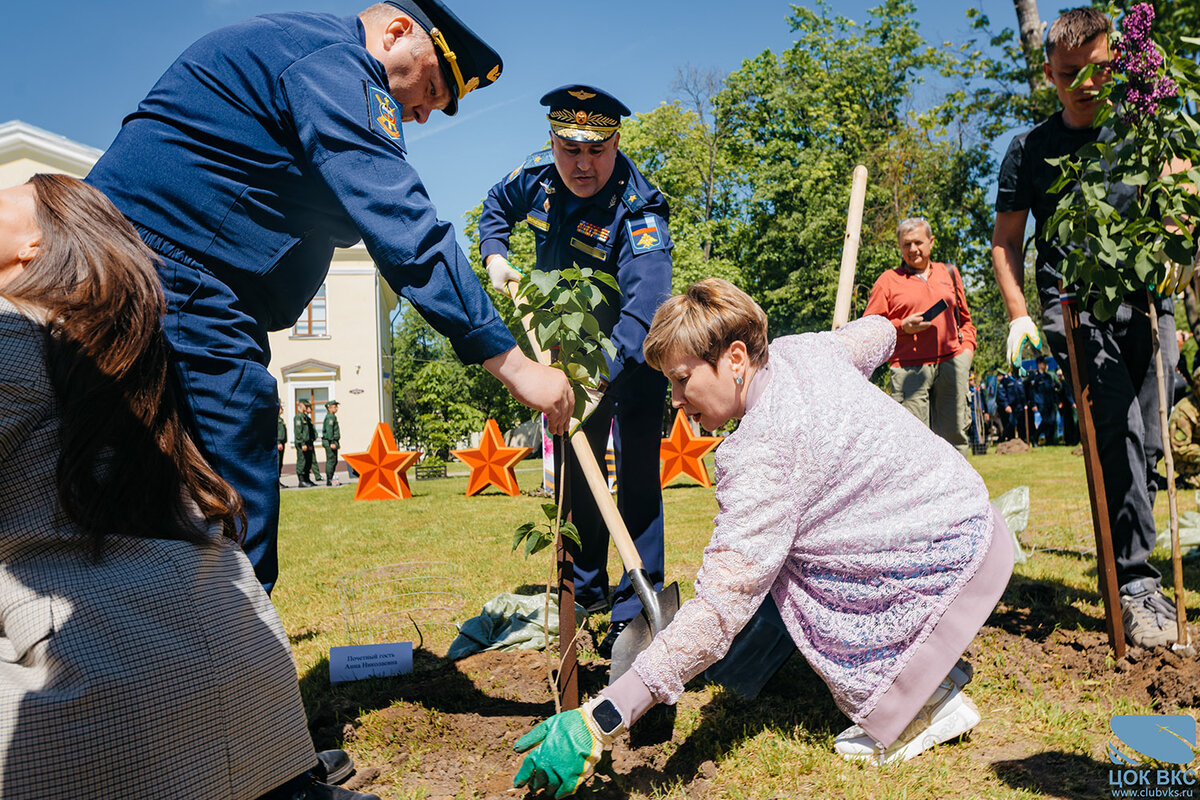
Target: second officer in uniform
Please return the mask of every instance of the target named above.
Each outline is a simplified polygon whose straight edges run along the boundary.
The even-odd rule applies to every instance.
[[[603,463],[610,423],[615,420],[614,437],[619,509],[656,590],[663,582],[663,522],[658,467],[666,378],[643,363],[642,344],[656,309],[671,293],[672,264],[666,199],[618,149],[620,119],[631,111],[611,94],[589,85],[566,85],[543,95],[541,105],[549,107],[550,148],[533,154],[489,191],[479,223],[481,253],[494,287],[502,291],[506,281],[520,278],[507,261],[509,235],[522,220],[534,230],[538,269],[551,270],[578,264],[614,275],[621,292],[602,287],[608,301],[594,310],[601,329],[612,339],[618,355],[610,361],[605,400],[583,427],[599,463]],[[576,600],[586,608],[603,607],[607,593],[608,534],[580,471],[574,463],[571,472],[573,519],[581,535],[582,552],[574,553]],[[627,578],[623,577],[612,598],[612,626],[598,649],[607,658],[616,637],[642,608]]]
[[[327,486],[331,486],[337,483],[334,479],[340,451],[340,427],[337,417],[339,405],[336,400],[330,400],[325,403],[326,414],[322,426],[322,442],[324,447],[326,460],[325,469],[325,481]]]

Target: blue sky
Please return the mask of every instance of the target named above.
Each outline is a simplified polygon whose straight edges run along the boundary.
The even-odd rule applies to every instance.
[[[545,141],[547,126],[538,98],[547,90],[573,81],[606,87],[638,114],[670,99],[670,86],[680,65],[728,72],[767,48],[779,53],[793,42],[786,20],[791,4],[772,0],[651,2],[632,0],[586,3],[570,0],[450,0],[450,6],[500,52],[505,66],[501,81],[466,98],[454,119],[438,114],[426,125],[408,124],[405,130],[410,159],[418,169],[441,216],[462,229],[462,214],[479,202],[489,187]],[[112,2],[57,0],[51,3],[13,2],[6,11],[0,42],[0,121],[18,119],[94,147],[105,148],[116,134],[123,116],[133,110],[162,72],[187,45],[210,30],[257,14],[288,10],[315,10],[350,16],[369,3],[332,0],[116,0]],[[997,27],[1016,26],[1011,0],[920,0],[917,14],[926,41],[962,41],[969,34],[965,11],[970,5],[983,9]],[[838,13],[861,22],[878,0],[842,0],[833,4]],[[1043,17],[1057,9],[1047,5]]]

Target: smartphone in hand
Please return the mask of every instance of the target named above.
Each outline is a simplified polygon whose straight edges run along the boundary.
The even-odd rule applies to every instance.
[[[948,308],[946,301],[942,299],[922,314],[922,319],[927,322],[931,321]]]

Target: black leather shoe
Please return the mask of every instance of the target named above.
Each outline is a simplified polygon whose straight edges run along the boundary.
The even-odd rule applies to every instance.
[[[321,769],[317,767],[313,771],[303,774],[260,796],[257,800],[382,800],[377,794],[356,792],[320,781],[313,774]]]
[[[610,605],[608,599],[603,597],[599,599],[586,604],[580,603],[584,606],[585,614],[589,616],[606,612],[610,609]]]
[[[351,757],[343,750],[335,749],[317,752],[317,756],[320,766],[312,771],[313,776],[318,780],[330,784],[341,784],[354,773],[354,763]]]
[[[619,635],[629,624],[631,620],[622,620],[611,624],[604,638],[597,648],[597,652],[602,658],[611,659],[613,647]]]

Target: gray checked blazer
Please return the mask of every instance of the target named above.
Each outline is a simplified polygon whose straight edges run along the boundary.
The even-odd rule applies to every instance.
[[[295,667],[281,622],[238,545],[222,538],[217,547],[201,548],[184,542],[115,536],[98,564],[67,543],[73,528],[58,506],[53,480],[59,448],[59,418],[45,367],[43,330],[0,297],[0,697],[0,798],[33,800],[126,797],[185,798],[254,798],[313,767],[316,760],[299,694]]]

